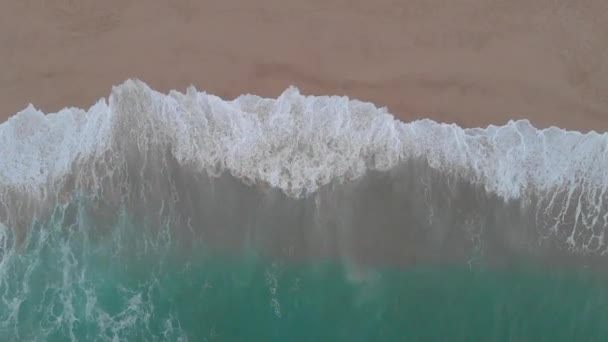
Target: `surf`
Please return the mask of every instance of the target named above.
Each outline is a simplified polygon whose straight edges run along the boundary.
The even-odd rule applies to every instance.
[[[581,288],[593,289],[568,303],[575,313],[588,312],[584,303],[604,298],[603,279],[589,270],[606,268],[608,212],[607,133],[583,133],[556,128],[538,129],[525,120],[483,128],[467,128],[425,120],[402,123],[382,107],[340,96],[305,96],[292,86],[274,100],[246,94],[230,101],[192,88],[162,94],[138,80],[127,80],[88,109],[68,108],[46,115],[31,105],[0,126],[0,337],[30,339],[165,339],[242,338],[225,317],[240,317],[239,326],[257,338],[282,340],[299,327],[298,318],[327,328],[327,338],[405,336],[400,322],[427,315],[410,315],[418,285],[429,287],[433,295],[453,297],[456,290],[471,296],[455,305],[463,308],[480,293],[494,293],[477,308],[504,307],[523,298],[509,284],[490,281],[505,272],[537,293],[547,286],[560,286],[556,298]],[[521,306],[499,315],[509,321],[495,330],[463,329],[461,337],[526,336],[540,333],[517,320],[521,312],[540,312],[545,304],[537,297],[530,311]],[[455,334],[459,325],[443,324],[440,336],[425,330],[409,330],[410,337],[433,338]],[[349,335],[339,323],[328,328],[325,321],[342,317],[361,323],[356,335]],[[339,308],[334,317],[321,314],[333,300]],[[560,336],[576,338],[582,330],[563,328]],[[441,274],[461,287],[439,287]],[[227,298],[240,298],[244,306],[228,304]],[[311,330],[303,329],[298,336],[306,341]],[[324,296],[318,284],[333,288]],[[430,301],[431,312],[439,309],[439,302]],[[594,306],[595,322],[603,317]],[[249,307],[255,314],[245,315],[242,308]],[[403,308],[391,301],[401,297]],[[219,307],[229,316],[215,315]],[[530,280],[538,270],[540,281]],[[203,324],[192,317],[205,317]]]
[[[141,81],[129,80],[113,89],[109,99],[102,99],[87,110],[67,108],[57,113],[45,114],[30,106],[0,126],[0,192],[3,204],[0,219],[11,228],[21,219],[25,222],[59,204],[64,204],[76,193],[92,196],[110,205],[120,206],[130,201],[179,197],[174,172],[185,172],[192,187],[204,177],[212,189],[215,178],[228,177],[236,183],[279,191],[291,199],[323,201],[323,194],[335,189],[353,188],[381,174],[389,178],[418,176],[413,185],[428,194],[434,191],[456,203],[464,199],[454,195],[456,184],[477,189],[477,196],[497,198],[497,207],[518,203],[520,213],[532,216],[524,225],[530,225],[540,233],[539,239],[552,239],[574,253],[602,255],[606,252],[606,228],[608,224],[606,154],[608,135],[591,132],[586,134],[554,128],[538,130],[527,121],[512,121],[505,125],[470,129],[424,120],[407,123],[396,120],[386,109],[344,97],[304,96],[293,86],[275,100],[245,94],[230,102],[190,87],[186,93],[174,91],[164,94],[154,91]],[[394,205],[406,208],[406,196]]]

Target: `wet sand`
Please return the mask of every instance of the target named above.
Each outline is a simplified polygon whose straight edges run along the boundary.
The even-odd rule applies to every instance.
[[[202,90],[228,98],[244,93],[275,97],[290,85],[297,85],[305,94],[326,95],[346,95],[387,107],[391,113],[404,120],[428,118],[470,127],[504,123],[510,119],[528,118],[538,127],[558,126],[570,129],[608,131],[608,20],[608,2],[600,0],[582,2],[503,0],[361,1],[329,0],[318,1],[263,0],[252,3],[242,0],[153,0],[145,2],[130,0],[45,0],[2,0],[0,6],[0,122],[31,103],[46,112],[56,111],[66,106],[87,107],[99,98],[108,96],[112,86],[130,78],[140,78],[157,90],[184,89],[191,84]]]

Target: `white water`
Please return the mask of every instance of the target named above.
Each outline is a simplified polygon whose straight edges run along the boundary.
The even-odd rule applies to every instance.
[[[427,120],[405,123],[397,120],[383,108],[344,97],[302,96],[296,88],[288,88],[278,99],[266,99],[246,94],[230,102],[191,88],[184,94],[173,90],[167,95],[152,90],[142,82],[129,80],[113,89],[108,101],[103,98],[88,110],[69,108],[46,115],[30,106],[0,125],[0,195],[11,189],[35,199],[44,199],[71,171],[74,166],[91,161],[121,160],[122,154],[137,153],[144,155],[154,147],[169,150],[179,163],[215,175],[227,172],[249,184],[260,183],[279,188],[292,197],[309,196],[331,181],[342,182],[359,178],[371,170],[388,170],[413,158],[425,160],[431,168],[481,186],[488,192],[506,200],[540,198],[545,205],[540,209],[557,221],[575,226],[571,239],[578,225],[593,232],[600,245],[596,250],[603,250],[604,232],[608,226],[608,171],[608,134],[574,132],[555,128],[537,130],[526,120],[511,122],[504,126],[468,129]]]
[[[180,162],[193,164],[212,173],[225,170],[236,176],[253,181],[261,181],[295,195],[315,192],[318,188],[334,179],[353,179],[361,176],[369,169],[386,170],[411,157],[425,157],[433,168],[466,174],[469,180],[484,184],[486,189],[508,199],[520,196],[531,186],[539,191],[584,185],[587,193],[607,190],[608,179],[608,134],[582,133],[554,128],[538,130],[525,120],[510,122],[504,126],[468,129],[427,120],[404,123],[397,120],[383,108],[344,97],[326,97],[302,96],[296,88],[289,88],[277,99],[266,99],[246,94],[230,102],[191,88],[184,94],[174,91],[167,95],[152,90],[142,82],[130,80],[114,88],[108,101],[101,99],[87,111],[75,108],[66,108],[57,113],[43,114],[31,105],[0,126],[0,185],[18,185],[33,191],[44,185],[49,178],[62,178],[76,160],[99,155],[111,148],[111,141],[124,138],[117,134],[117,127],[124,127],[142,150],[150,145],[159,143],[168,145]]]

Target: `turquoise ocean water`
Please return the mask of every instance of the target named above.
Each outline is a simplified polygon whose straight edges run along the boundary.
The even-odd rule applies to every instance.
[[[46,341],[84,340],[154,341],[524,341],[603,341],[608,333],[608,278],[588,269],[523,265],[500,268],[477,265],[420,265],[404,268],[379,265],[356,271],[335,260],[294,261],[269,258],[250,251],[239,255],[192,253],[187,256],[163,234],[145,237],[139,236],[137,226],[123,219],[108,236],[92,238],[85,223],[66,233],[58,222],[38,224],[20,251],[2,262],[0,333],[1,340]]]

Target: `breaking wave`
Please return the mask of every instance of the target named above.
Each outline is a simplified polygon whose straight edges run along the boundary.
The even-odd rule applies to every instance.
[[[245,95],[229,102],[190,87],[186,93],[159,94],[140,81],[130,80],[114,88],[108,100],[100,100],[88,110],[69,108],[47,115],[30,106],[0,126],[0,337],[7,339],[57,340],[209,340],[220,335],[233,340],[258,338],[283,340],[297,330],[281,320],[296,317],[325,329],[300,329],[304,340],[315,339],[310,333],[323,330],[329,340],[347,336],[334,317],[322,315],[324,306],[348,293],[339,315],[361,319],[351,338],[388,339],[403,335],[403,322],[417,321],[419,303],[393,310],[393,298],[419,302],[409,294],[418,286],[440,286],[437,282],[426,283],[429,272],[374,276],[373,265],[410,266],[447,263],[468,266],[535,261],[606,266],[608,246],[608,134],[571,132],[556,128],[536,129],[527,121],[512,121],[505,125],[468,129],[427,120],[404,123],[372,104],[341,97],[302,96],[296,88],[288,88],[277,100]],[[595,328],[604,326],[601,311],[589,311],[585,303],[603,294],[601,285],[596,292],[582,291],[564,310],[566,316]],[[409,330],[412,338],[450,336],[457,331],[464,340],[495,331],[454,329],[447,323],[441,329]],[[524,306],[496,319],[513,336],[529,336],[528,325],[518,325],[522,314],[536,312]],[[499,283],[493,301],[481,303],[493,308],[513,302],[507,284]],[[341,267],[287,266],[278,261],[326,260]],[[255,254],[258,261],[240,263],[211,257],[215,255]],[[557,324],[574,329],[554,332],[565,339],[574,339],[587,329],[575,324]],[[450,286],[440,288],[462,309],[470,305],[458,302],[463,290]],[[476,277],[458,272],[446,274],[475,288]],[[233,329],[234,322],[220,314],[225,311],[242,318],[240,329]],[[369,319],[369,307],[378,315],[395,319]],[[441,300],[429,321],[445,309]],[[450,310],[449,317],[475,317]],[[330,282],[340,296],[325,291]],[[562,301],[562,292],[555,292],[551,300]],[[547,317],[541,302],[538,317]],[[454,321],[455,326],[476,324]]]

